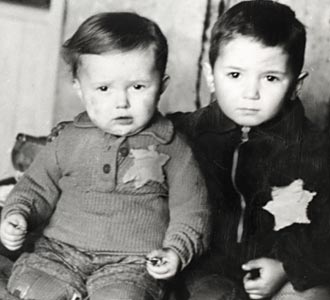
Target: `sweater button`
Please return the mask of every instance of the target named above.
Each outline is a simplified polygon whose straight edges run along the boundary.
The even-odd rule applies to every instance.
[[[103,172],[106,174],[110,173],[111,167],[109,164],[105,164],[103,167]]]
[[[119,149],[119,152],[122,157],[126,157],[129,153],[129,149],[125,147],[123,147]]]

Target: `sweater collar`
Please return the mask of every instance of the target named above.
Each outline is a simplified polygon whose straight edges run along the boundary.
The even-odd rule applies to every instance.
[[[167,119],[157,112],[151,120],[148,126],[138,133],[136,135],[150,136],[157,140],[160,144],[165,144],[169,143],[172,139],[174,134],[174,130],[172,122]],[[76,116],[74,119],[74,126],[81,128],[98,128],[91,120],[88,115],[86,111],[84,111]]]
[[[300,128],[304,119],[304,109],[301,101],[297,98],[296,100],[287,102],[287,103],[276,117],[269,121],[258,126],[251,128],[251,132],[255,132],[262,135],[271,135],[283,139],[297,139],[297,129]],[[196,131],[198,135],[209,133],[223,134],[230,131],[241,128],[224,114],[219,107],[218,103],[215,101],[208,106],[204,108],[196,125]]]

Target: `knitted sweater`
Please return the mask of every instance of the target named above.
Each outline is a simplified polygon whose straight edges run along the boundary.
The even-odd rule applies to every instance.
[[[75,118],[74,122],[68,124],[57,138],[39,153],[30,167],[10,195],[2,212],[3,217],[15,212],[24,214],[32,226],[48,221],[43,233],[47,238],[52,238],[84,250],[117,254],[131,254],[144,255],[150,251],[162,247],[168,247],[177,252],[181,259],[183,267],[190,262],[193,257],[202,254],[208,246],[209,226],[209,210],[206,190],[202,176],[189,148],[180,135],[175,133],[171,122],[160,115],[156,115],[151,125],[136,135],[117,137],[104,132],[93,125],[86,113],[82,113]]]

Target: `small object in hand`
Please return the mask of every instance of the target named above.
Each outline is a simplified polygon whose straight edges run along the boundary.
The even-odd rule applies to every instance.
[[[160,257],[150,257],[152,258],[146,257],[147,262],[149,262],[154,266],[159,266],[163,263],[163,259]]]
[[[17,224],[13,223],[10,222],[11,225],[15,228],[23,232],[26,232],[26,230],[22,227]]]

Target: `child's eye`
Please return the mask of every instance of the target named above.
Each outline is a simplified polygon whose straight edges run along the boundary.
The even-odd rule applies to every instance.
[[[141,84],[134,84],[133,87],[135,90],[140,90],[144,88],[145,86]]]
[[[101,86],[97,88],[99,91],[103,92],[107,92],[109,88],[107,87],[109,86]]]
[[[227,75],[230,77],[235,79],[240,77],[240,73],[238,72],[231,72]]]
[[[266,77],[267,81],[272,82],[278,81],[280,79],[278,77],[271,75],[267,75]]]

